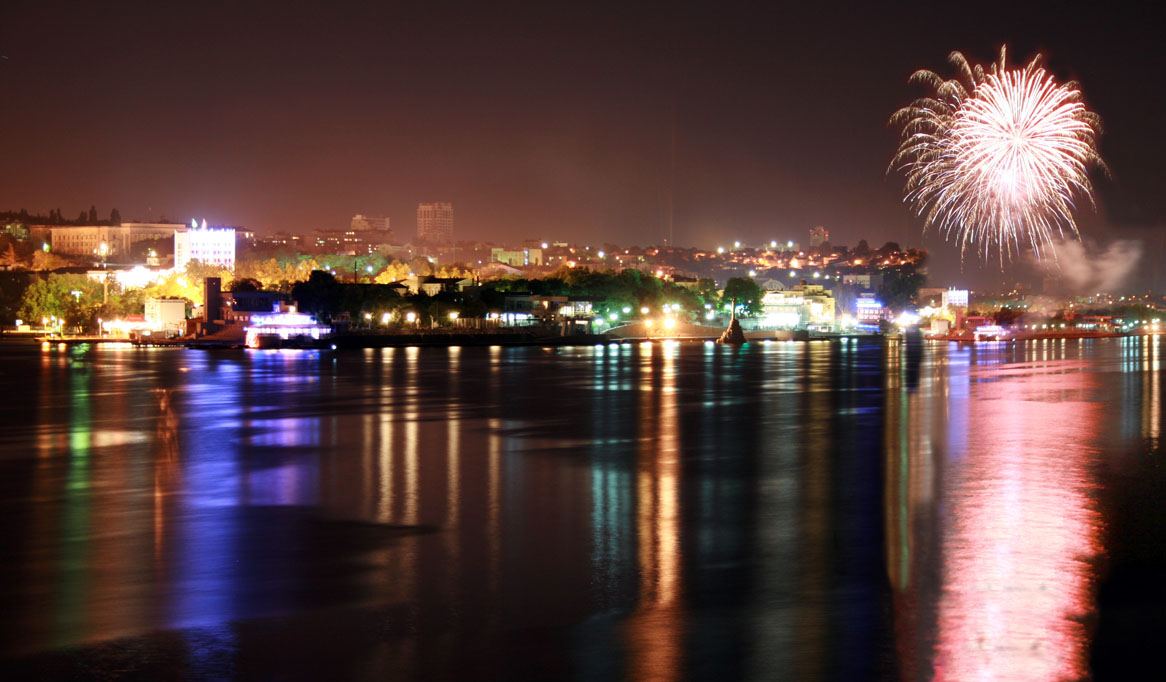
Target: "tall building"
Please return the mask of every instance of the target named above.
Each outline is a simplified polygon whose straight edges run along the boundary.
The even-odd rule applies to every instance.
[[[420,242],[438,245],[448,245],[453,243],[453,208],[451,203],[445,202],[435,202],[433,203],[419,203],[417,211],[417,235]]]
[[[810,248],[816,248],[829,241],[829,235],[827,230],[822,226],[816,226],[810,230]]]
[[[218,265],[227,269],[233,269],[235,264],[235,254],[236,240],[235,229],[230,227],[208,228],[204,219],[200,228],[194,220],[191,227],[174,233],[174,257],[175,269],[183,270],[189,261],[199,261],[203,263]]]

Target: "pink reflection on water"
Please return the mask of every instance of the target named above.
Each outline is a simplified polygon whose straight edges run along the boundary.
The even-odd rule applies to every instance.
[[[1090,470],[1104,415],[1102,402],[1095,401],[1096,375],[1067,363],[1049,362],[1020,371],[972,369],[966,454],[946,472],[943,494],[946,508],[943,518],[941,584],[937,613],[938,628],[933,662],[936,680],[1048,680],[1077,679],[1087,676],[1087,632],[1082,620],[1091,611],[1094,570],[1090,561],[1100,553],[1100,516],[1090,496]]]

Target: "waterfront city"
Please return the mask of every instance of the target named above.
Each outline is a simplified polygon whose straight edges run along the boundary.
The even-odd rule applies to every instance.
[[[532,680],[1058,681],[1156,679],[1166,622],[1166,470],[1161,467],[1166,303],[1161,94],[1144,82],[1164,62],[1153,8],[1030,4],[846,6],[739,3],[105,3],[89,6],[15,0],[0,8],[0,394],[0,676],[15,680]]]

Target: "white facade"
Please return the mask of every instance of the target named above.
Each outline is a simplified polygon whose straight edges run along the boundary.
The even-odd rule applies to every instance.
[[[234,228],[207,228],[204,220],[202,227],[193,227],[174,233],[175,245],[174,253],[176,269],[184,269],[187,263],[193,261],[216,265],[228,269],[233,269],[235,264],[236,237]]]
[[[164,299],[150,298],[145,301],[144,309],[146,321],[156,329],[169,328],[183,328],[186,318],[185,312],[186,306],[186,301],[181,299]]]
[[[92,255],[120,259],[124,259],[130,252],[132,245],[141,241],[163,238],[168,238],[182,228],[182,224],[142,223],[125,223],[118,225],[74,226],[33,226],[34,240],[48,240],[53,251],[60,254],[86,256]]]
[[[788,291],[768,291],[762,299],[763,316],[760,326],[764,328],[788,328],[833,327],[835,322],[835,302],[829,290],[825,290],[822,285],[799,285]]]
[[[952,308],[956,307],[967,308],[969,304],[969,290],[950,289],[943,291],[942,298],[942,306]]]

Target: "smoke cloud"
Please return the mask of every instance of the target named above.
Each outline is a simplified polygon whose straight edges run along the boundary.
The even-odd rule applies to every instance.
[[[1102,249],[1095,244],[1067,239],[1054,244],[1055,258],[1045,258],[1034,262],[1037,268],[1059,281],[1060,286],[1069,293],[1082,294],[1094,292],[1114,292],[1121,289],[1136,269],[1143,253],[1142,242],[1137,240],[1115,240]]]

